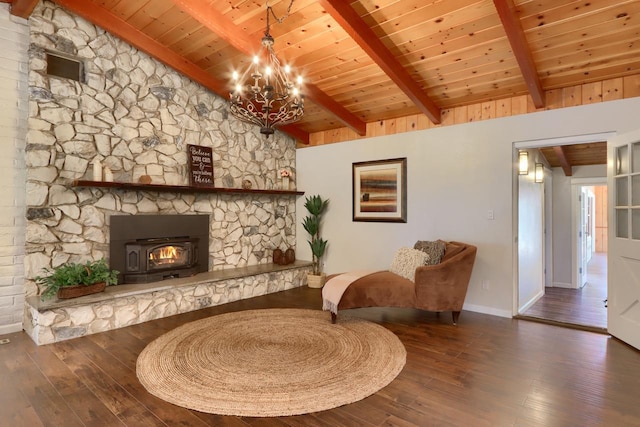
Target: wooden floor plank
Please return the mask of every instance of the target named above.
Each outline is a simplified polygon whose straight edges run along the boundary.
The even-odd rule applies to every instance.
[[[2,392],[0,392],[0,412],[2,416],[0,419],[0,426],[3,427],[28,425],[36,427],[44,425],[38,416],[35,409],[23,393],[19,390],[19,386],[13,376],[7,372],[4,365],[0,364],[0,369],[3,373],[2,378]],[[9,389],[13,389],[11,393],[7,392]]]
[[[594,253],[588,265],[587,276],[587,281],[582,289],[572,289],[557,287],[546,287],[544,296],[521,314],[521,318],[554,322],[588,328],[600,332],[606,332],[607,326],[607,312],[605,300],[607,299],[607,253]]]
[[[11,386],[17,388],[23,393],[30,403],[38,417],[45,426],[52,425],[79,426],[83,425],[68,403],[46,379],[26,356],[22,355],[15,359],[15,365],[11,367],[5,386]]]
[[[367,427],[372,425],[364,423],[364,422],[346,411],[331,410],[327,411],[324,411],[312,414],[313,418],[320,421],[322,426],[340,426]],[[303,419],[308,421],[308,416]]]
[[[51,344],[52,350],[71,372],[81,380],[85,386],[103,402],[111,412],[117,416],[125,425],[165,426],[162,421],[149,411],[134,397],[127,392],[125,388],[104,372],[100,366],[76,348],[79,343],[71,341]],[[90,341],[86,338],[82,343]],[[129,376],[134,375],[130,370]]]
[[[127,366],[122,363],[110,353],[98,345],[91,339],[89,340],[79,340],[71,342],[75,350],[79,351],[88,359],[100,367],[101,370],[112,379],[122,388],[143,405],[145,409],[149,410],[159,419],[171,426],[178,426],[182,425],[187,426],[204,426],[208,424],[195,416],[193,412],[181,407],[168,407],[164,401],[148,393],[144,387],[139,383],[135,374],[135,362],[133,366]],[[132,343],[130,341],[123,341],[121,347],[125,347]],[[122,337],[123,333],[118,335]]]
[[[29,349],[27,353],[47,379],[64,399],[67,404],[71,409],[85,425],[98,426],[105,426],[105,427],[122,424],[118,418],[102,403],[68,367],[57,358],[51,350],[53,346],[43,346]]]
[[[0,346],[0,365],[2,388],[0,399],[0,426],[77,425],[100,425],[98,418],[109,420],[102,425],[199,425],[240,427],[257,426],[295,427],[300,426],[491,426],[520,426],[524,427],[594,425],[623,427],[640,426],[640,406],[637,401],[640,379],[640,352],[607,335],[463,311],[458,326],[453,326],[449,316],[409,309],[361,309],[345,311],[344,315],[360,317],[380,324],[396,334],[407,349],[407,365],[391,384],[366,399],[334,409],[300,416],[264,418],[231,417],[186,410],[153,397],[137,381],[134,364],[141,350],[158,336],[182,324],[210,316],[237,310],[291,307],[320,309],[320,290],[297,288],[278,293],[254,298],[38,348],[24,333],[10,334],[11,344]],[[86,411],[79,409],[83,398],[89,399]]]
[[[42,426],[82,426],[83,424],[69,403],[49,381],[29,355],[26,350],[36,348],[24,335],[19,337],[12,337],[10,344],[4,345],[0,354],[0,360],[3,366],[2,385],[3,393],[17,393],[23,396],[29,404],[29,408],[25,407],[14,408],[10,407],[0,409],[9,413],[6,417],[0,413],[0,420],[15,418],[17,420],[25,417],[32,420],[34,413]],[[34,425],[39,425],[36,421]]]

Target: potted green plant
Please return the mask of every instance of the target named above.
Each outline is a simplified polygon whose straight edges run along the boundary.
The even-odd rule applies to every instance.
[[[310,236],[309,244],[312,252],[312,260],[313,268],[312,273],[307,275],[308,282],[308,286],[314,288],[321,288],[324,284],[326,275],[321,272],[321,259],[325,252],[328,242],[320,237],[320,228],[322,216],[327,207],[329,200],[324,200],[318,195],[314,195],[306,198],[304,206],[310,214],[303,219],[303,226]]]
[[[52,269],[44,268],[46,275],[35,277],[36,282],[41,289],[41,295],[43,299],[52,297],[56,294],[59,299],[71,298],[86,295],[103,291],[106,286],[117,284],[118,271],[110,269],[103,258],[97,261],[88,261],[84,264],[78,263],[67,263]]]

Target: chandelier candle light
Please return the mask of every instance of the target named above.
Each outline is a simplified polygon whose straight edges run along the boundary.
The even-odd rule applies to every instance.
[[[288,16],[293,4],[292,0],[284,17],[278,19],[267,1],[266,22],[266,28],[260,51],[243,73],[233,72],[233,89],[230,95],[230,111],[240,120],[260,126],[260,132],[267,137],[275,132],[274,126],[288,124],[302,119],[304,108],[303,96],[301,92],[302,78],[299,74],[293,81],[292,71],[289,65],[282,66],[273,49],[274,40],[270,33],[270,14],[274,17],[278,23],[282,23]]]

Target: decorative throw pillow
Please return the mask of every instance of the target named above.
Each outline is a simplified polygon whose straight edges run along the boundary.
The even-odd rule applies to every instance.
[[[421,250],[429,255],[429,260],[426,265],[432,265],[439,264],[443,255],[444,255],[446,247],[446,242],[440,240],[435,241],[417,241],[415,245],[414,244],[414,249]]]
[[[422,251],[404,247],[399,249],[398,249],[391,264],[389,271],[415,282],[415,272],[416,268],[425,265],[429,259],[429,255]]]

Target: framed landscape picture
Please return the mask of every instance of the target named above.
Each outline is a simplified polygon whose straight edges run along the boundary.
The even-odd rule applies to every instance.
[[[402,158],[394,159],[353,163],[353,221],[400,222],[407,222],[406,203],[406,178],[407,158]]]

